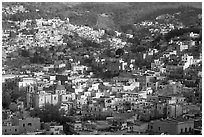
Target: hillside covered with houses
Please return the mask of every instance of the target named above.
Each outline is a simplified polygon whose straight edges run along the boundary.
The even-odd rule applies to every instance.
[[[138,8],[136,4],[123,3],[107,4],[82,3],[2,3],[2,105],[2,134],[23,134],[30,135],[44,134],[55,135],[59,134],[102,135],[135,135],[139,134],[150,135],[166,134],[171,135],[202,134],[202,13],[202,9],[198,7],[196,3],[191,4],[187,3],[182,4],[162,3],[138,3],[141,7],[146,8],[151,5],[147,12],[141,12],[144,10]],[[138,10],[140,15],[133,17]],[[120,18],[120,11],[124,11]],[[60,10],[59,5],[64,5]],[[129,12],[125,12],[129,8]]]

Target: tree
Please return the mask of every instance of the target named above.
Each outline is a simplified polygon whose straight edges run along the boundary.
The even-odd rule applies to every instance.
[[[21,88],[19,89],[13,90],[11,94],[11,97],[13,101],[15,101],[19,98],[20,98],[25,101],[26,99],[26,92],[25,88]]]
[[[9,108],[12,112],[16,112],[18,109],[18,107],[16,103],[12,102],[9,106]]]
[[[147,48],[143,46],[139,46],[136,48],[136,52],[144,52],[146,49]]]
[[[123,109],[126,111],[131,109],[131,103],[126,101],[126,102],[123,103]]]
[[[49,122],[53,121],[58,122],[61,124],[64,124],[70,120],[68,117],[65,117],[63,111],[61,111],[60,112],[59,107],[58,105],[46,104],[45,105],[45,106],[41,108],[33,108],[35,109],[31,111],[30,114],[33,117],[38,117],[40,118],[42,122]]]
[[[4,63],[7,65],[11,68],[17,69],[15,68],[20,68],[24,65],[30,64],[30,62],[28,58],[20,57],[20,56],[12,60],[8,60]]]
[[[29,51],[25,50],[22,50],[21,53],[22,56],[25,57],[29,57]]]
[[[140,44],[140,40],[135,36],[133,38],[129,38],[128,37],[127,42],[129,42],[136,46]]]
[[[88,47],[99,48],[100,46],[101,45],[93,41],[85,39],[83,39],[82,42],[83,43],[83,47]]]
[[[200,32],[200,29],[198,28],[183,28],[181,29],[175,29],[167,33],[164,38],[167,42],[168,41],[172,38],[176,37],[181,36],[189,32],[193,32],[198,33]]]
[[[11,94],[10,96],[9,92],[7,92],[3,91],[2,96],[2,107],[6,109],[8,109],[11,102]]]
[[[124,54],[124,50],[120,48],[118,49],[117,49],[115,53],[117,57],[118,56],[122,56]]]
[[[103,53],[105,56],[110,57],[114,57],[114,53],[113,50],[112,50],[108,48],[104,50]]]

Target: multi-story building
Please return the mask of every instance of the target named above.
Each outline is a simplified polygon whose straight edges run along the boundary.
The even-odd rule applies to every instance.
[[[183,113],[182,109],[182,105],[178,104],[168,104],[167,107],[167,117],[175,118],[182,115]]]
[[[76,121],[73,123],[67,123],[66,125],[71,133],[77,133],[77,132],[82,130],[82,122],[80,121]]]
[[[179,119],[173,119],[157,120],[151,121],[149,124],[148,129],[151,133],[156,134],[161,134],[161,133],[173,135],[186,134],[192,132],[194,127],[194,121],[190,119],[185,119],[181,118]]]
[[[18,119],[14,122],[10,121],[2,121],[3,123],[2,130],[2,134],[5,135],[21,134],[31,132],[39,131],[40,129],[40,118],[33,118],[29,117],[29,118],[22,119]]]
[[[145,88],[151,87],[152,89],[156,89],[157,87],[156,81],[156,77],[154,76],[138,76],[137,80],[140,84],[140,87],[143,89],[147,89]]]
[[[31,85],[31,84],[34,85],[38,82],[37,81],[36,79],[32,77],[27,77],[29,78],[22,78],[22,79],[19,83],[19,89],[21,87],[25,87]]]

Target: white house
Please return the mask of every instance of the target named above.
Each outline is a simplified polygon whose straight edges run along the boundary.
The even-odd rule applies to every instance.
[[[30,85],[34,85],[38,82],[37,81],[36,79],[32,77],[27,77],[29,78],[23,78],[22,81],[19,82],[19,89],[21,87],[25,87]]]
[[[182,61],[185,62],[183,68],[184,69],[188,68],[189,66],[193,64],[193,60],[194,60],[193,56],[188,56],[188,54],[184,54],[184,56],[182,56]]]

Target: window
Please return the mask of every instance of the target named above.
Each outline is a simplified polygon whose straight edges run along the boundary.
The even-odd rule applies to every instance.
[[[6,128],[5,131],[6,132],[7,132]]]
[[[32,123],[28,123],[28,126],[32,126]]]
[[[187,128],[185,128],[185,132],[187,132]]]
[[[54,100],[56,100],[56,97],[54,97]]]
[[[23,124],[23,127],[25,127],[25,124]]]
[[[17,132],[17,129],[15,129],[15,132]]]
[[[181,129],[181,133],[183,133],[183,129]]]
[[[160,126],[159,128],[158,126],[159,132],[161,130]]]

